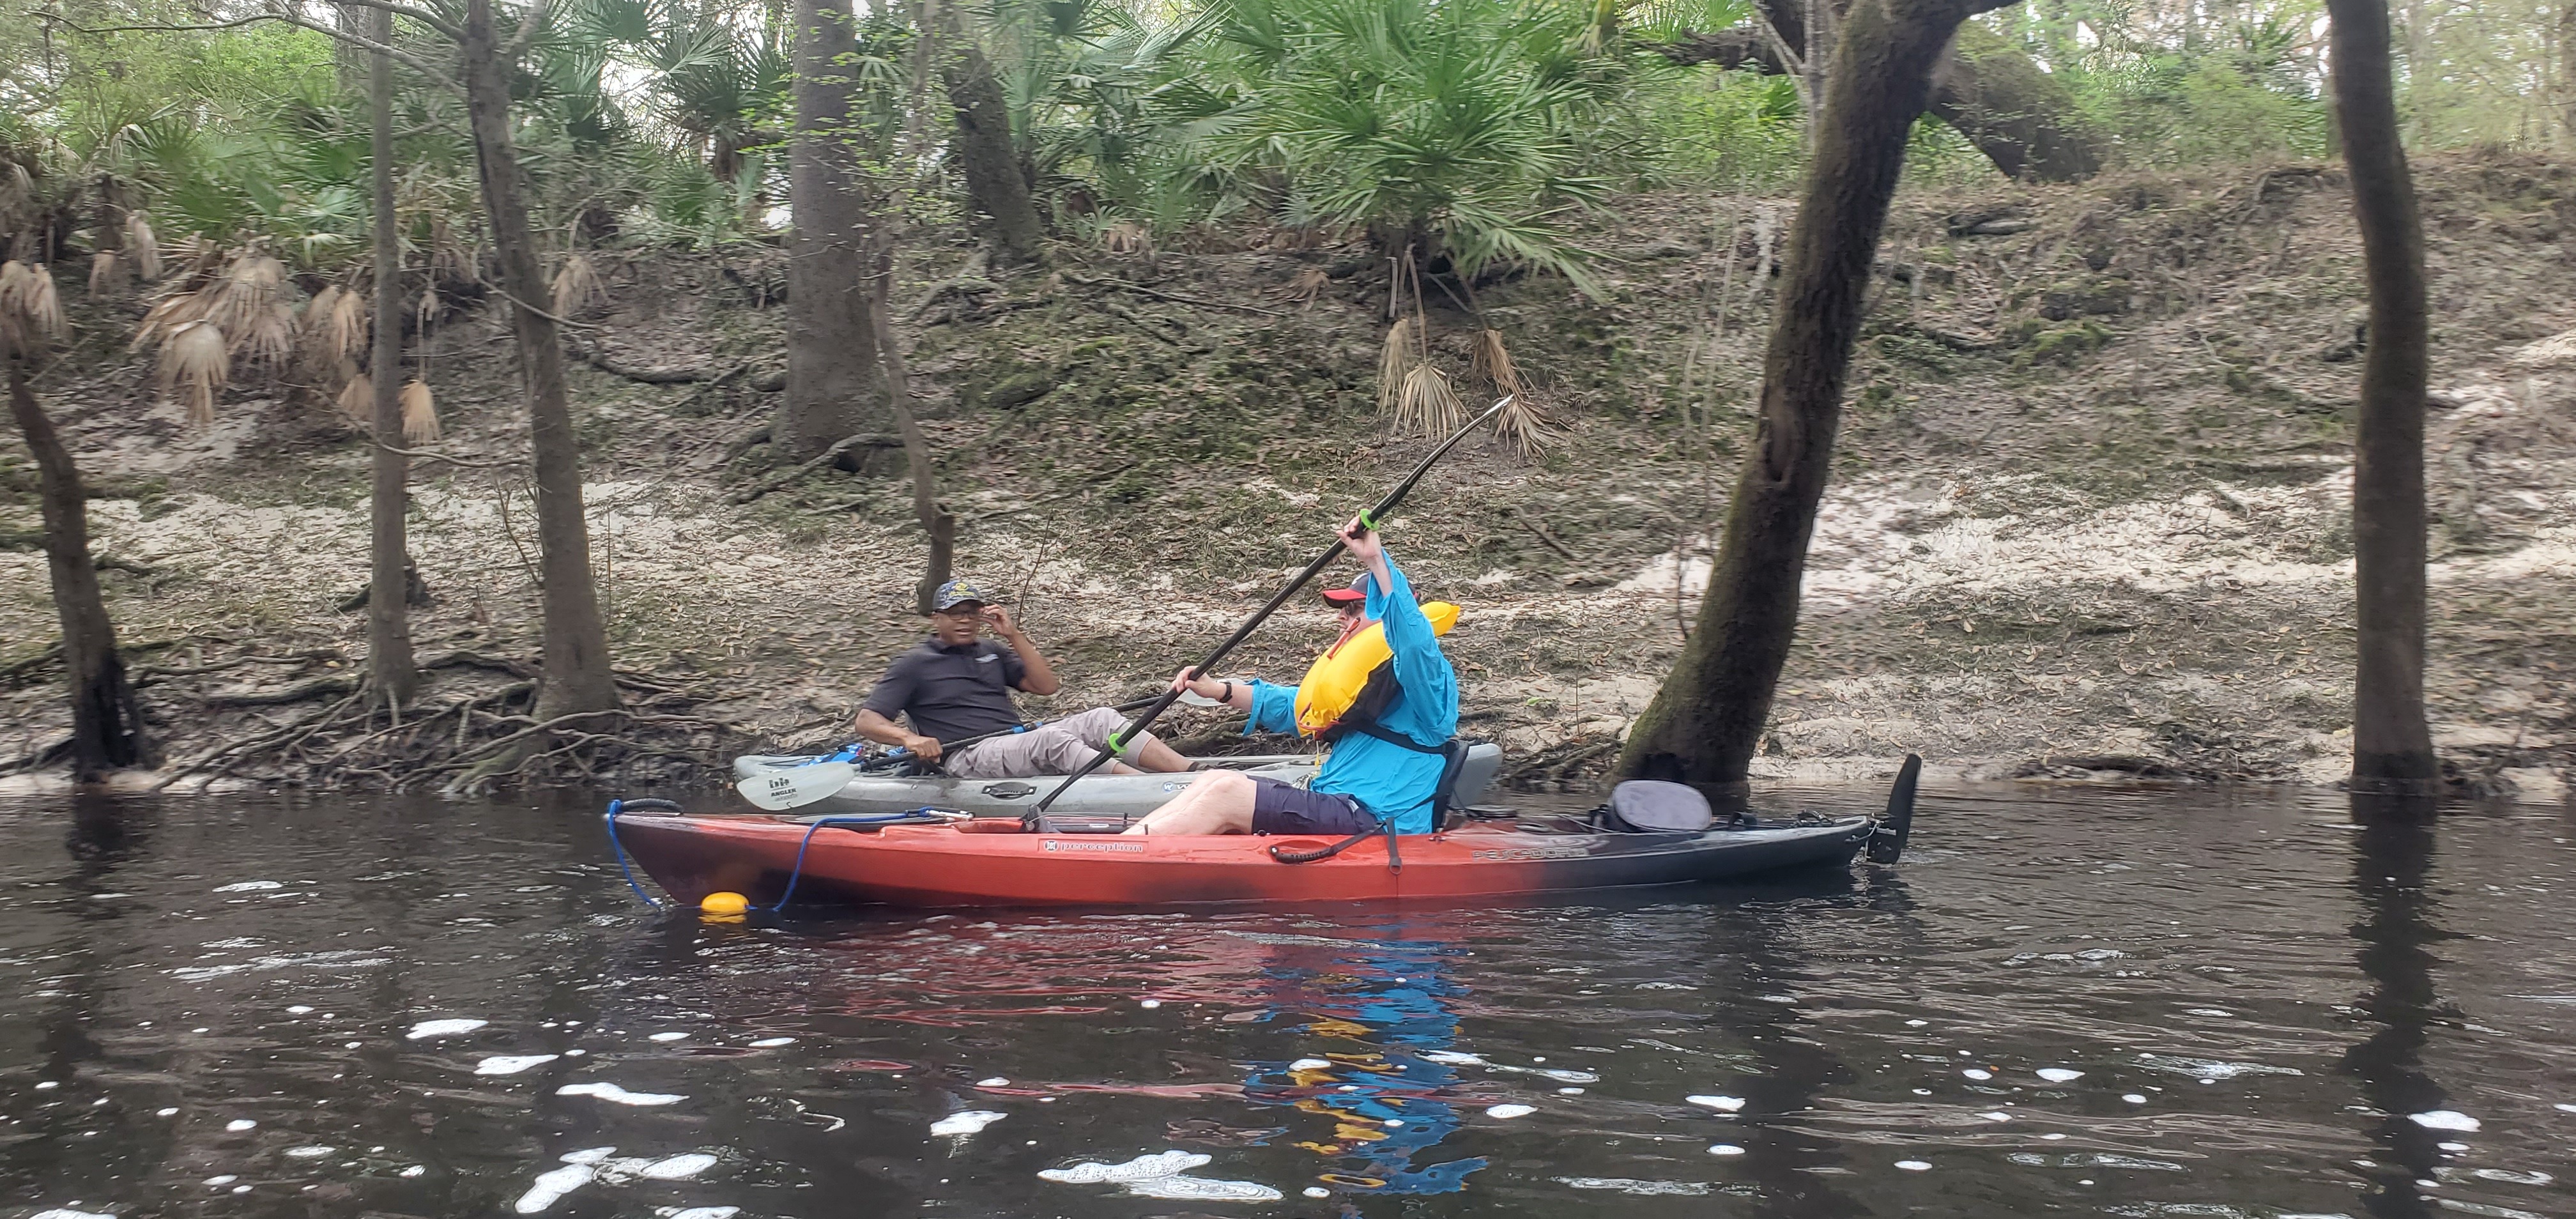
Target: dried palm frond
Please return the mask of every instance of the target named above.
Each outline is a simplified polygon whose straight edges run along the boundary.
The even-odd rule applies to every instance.
[[[1283,297],[1298,304],[1303,308],[1311,305],[1329,281],[1329,274],[1324,268],[1309,266],[1301,269],[1281,292]]]
[[[1513,362],[1500,332],[1491,328],[1480,330],[1471,343],[1472,353],[1471,374],[1490,383],[1498,394],[1510,400],[1496,420],[1496,430],[1499,437],[1513,444],[1523,458],[1533,457],[1555,434]]]
[[[1381,413],[1394,414],[1402,394],[1406,378],[1416,364],[1416,348],[1412,318],[1400,318],[1391,326],[1383,344],[1379,368],[1377,401]]]
[[[605,298],[606,290],[593,264],[585,254],[575,253],[570,256],[556,273],[552,286],[552,311],[558,318],[569,319]]]
[[[403,433],[406,442],[414,444],[433,442],[441,439],[442,431],[431,390],[423,381],[414,378],[405,385],[400,396]]]
[[[354,425],[363,428],[373,423],[374,394],[372,379],[366,373],[355,373],[348,381],[336,400],[339,411]]]
[[[327,285],[309,300],[298,321],[297,335],[304,349],[312,359],[326,361],[339,354],[329,332],[332,314],[343,292],[337,285]]]
[[[371,317],[373,302],[370,296],[353,286],[343,292],[334,305],[327,332],[331,337],[334,354],[351,358],[368,347],[371,331]]]
[[[1523,396],[1524,386],[1500,332],[1491,328],[1479,330],[1471,341],[1471,375],[1492,385],[1498,395]]]
[[[450,222],[443,216],[433,216],[430,243],[430,268],[434,282],[462,283],[475,278],[471,254],[458,239]]]
[[[1524,459],[1533,457],[1557,437],[1557,432],[1538,405],[1525,392],[1513,395],[1497,417],[1495,425],[1498,437],[1513,445]]]
[[[205,427],[213,424],[215,395],[227,382],[230,362],[227,342],[219,325],[203,320],[184,323],[174,328],[161,346],[158,367],[163,393],[183,401],[190,426]]]
[[[1434,436],[1446,435],[1462,426],[1467,418],[1465,408],[1445,375],[1428,363],[1416,364],[1405,377],[1394,414],[1395,426],[1401,431]]]
[[[1152,242],[1149,230],[1136,222],[1122,220],[1109,225],[1102,233],[1102,241],[1105,249],[1112,254],[1146,254],[1152,252]]]
[[[91,261],[88,283],[88,292],[93,296],[99,296],[113,291],[117,285],[118,275],[122,265],[115,251],[102,250],[95,253]]]
[[[138,276],[146,283],[159,279],[162,271],[162,261],[158,242],[145,210],[138,209],[129,213],[126,225],[125,243]]]
[[[63,331],[63,318],[53,279],[45,265],[12,259],[0,267],[0,310],[12,334],[22,338],[59,336]]]
[[[291,308],[281,301],[250,317],[246,327],[237,334],[234,353],[237,358],[251,364],[272,369],[282,368],[293,351],[295,318]]]
[[[137,327],[135,336],[129,346],[129,351],[138,351],[169,338],[182,326],[204,320],[204,307],[208,303],[203,293],[182,291],[168,294],[153,303]]]
[[[29,276],[29,268],[23,263],[13,259],[0,264],[0,339],[12,350],[29,345],[32,337],[21,313],[20,298]]]
[[[325,362],[349,358],[365,348],[367,333],[367,301],[360,293],[329,284],[313,297],[303,313],[300,331],[306,348],[317,360]]]
[[[264,328],[272,306],[282,299],[286,275],[284,266],[277,259],[254,251],[238,255],[213,282],[205,317],[240,343],[249,340],[256,331]]]

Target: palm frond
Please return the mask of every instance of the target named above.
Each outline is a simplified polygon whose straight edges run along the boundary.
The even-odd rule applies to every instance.
[[[431,390],[424,381],[413,379],[405,385],[400,396],[403,433],[406,442],[416,444],[435,442],[441,439],[442,431]]]
[[[1447,377],[1426,361],[1417,365],[1405,376],[1393,419],[1396,430],[1419,435],[1444,436],[1458,429],[1466,420],[1466,410]]]
[[[1377,404],[1381,413],[1396,415],[1404,392],[1404,387],[1415,364],[1417,351],[1412,317],[1399,317],[1390,328],[1383,342],[1378,374]]]
[[[178,398],[185,407],[189,425],[202,428],[213,425],[215,397],[228,381],[230,354],[224,333],[214,322],[189,321],[173,329],[159,350],[158,373],[164,395]]]
[[[100,250],[92,256],[88,280],[88,292],[94,297],[105,295],[114,291],[118,284],[122,263],[115,251]]]
[[[372,379],[366,373],[358,373],[350,377],[335,401],[343,416],[352,424],[363,428],[373,423],[374,395]]]
[[[574,253],[566,259],[555,275],[552,285],[551,311],[559,318],[572,318],[606,298],[605,288],[591,260],[584,253]]]

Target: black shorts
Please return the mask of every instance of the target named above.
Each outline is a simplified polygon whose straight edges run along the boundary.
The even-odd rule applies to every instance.
[[[1379,820],[1346,795],[1313,792],[1282,781],[1262,776],[1251,776],[1255,786],[1252,833],[1270,835],[1305,834],[1344,837],[1374,828]]]

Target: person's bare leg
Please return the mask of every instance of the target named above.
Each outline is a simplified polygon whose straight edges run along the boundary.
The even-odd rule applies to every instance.
[[[1248,777],[1233,771],[1211,771],[1199,778],[1185,791],[1124,832],[1128,834],[1172,835],[1207,835],[1250,833],[1257,785]]]
[[[1132,763],[1143,771],[1167,773],[1187,771],[1191,765],[1191,760],[1173,750],[1159,739],[1150,737],[1134,751]]]

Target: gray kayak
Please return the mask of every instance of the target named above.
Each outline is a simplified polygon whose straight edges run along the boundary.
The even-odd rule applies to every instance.
[[[966,811],[980,817],[1021,816],[1062,782],[1062,775],[1006,779],[963,779],[942,775],[912,776],[860,773],[837,794],[797,810],[804,814],[897,812],[926,807]],[[1312,777],[1319,764],[1318,754],[1232,756],[1198,759],[1190,772],[1120,775],[1097,772],[1085,777],[1052,806],[1050,810],[1137,819],[1171,799],[1207,770],[1228,769],[1299,784]],[[1472,743],[1452,791],[1452,806],[1461,807],[1479,802],[1499,773],[1503,753],[1497,744]],[[769,771],[812,763],[808,755],[745,755],[734,758],[733,771],[737,781]]]

